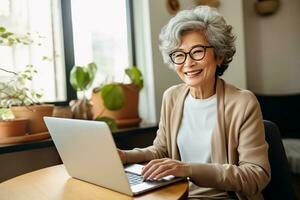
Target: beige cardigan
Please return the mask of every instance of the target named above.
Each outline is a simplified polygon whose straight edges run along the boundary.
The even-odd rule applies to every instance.
[[[192,163],[192,175],[190,178],[197,186],[215,188],[226,191],[234,191],[240,199],[263,199],[261,192],[266,186],[270,179],[270,168],[268,158],[268,145],[265,140],[263,120],[259,104],[255,96],[249,91],[239,89],[229,84],[227,84],[221,79],[217,79],[216,89],[217,97],[217,124],[213,131],[211,138],[211,163],[206,164],[196,163]],[[184,101],[190,89],[184,83],[170,88],[164,93],[161,112],[161,117],[157,134],[152,146],[145,148],[126,151],[127,163],[142,162],[165,157],[180,160],[179,152],[176,141],[179,128],[181,121]]]

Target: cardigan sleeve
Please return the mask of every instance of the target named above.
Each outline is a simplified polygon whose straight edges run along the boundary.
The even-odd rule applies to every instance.
[[[255,96],[251,93],[246,109],[244,109],[244,116],[239,131],[238,145],[237,150],[239,162],[236,165],[232,164],[227,164],[209,163],[205,164],[195,163],[191,163],[192,171],[191,180],[200,187],[210,187],[228,191],[233,191],[248,196],[252,196],[262,191],[266,186],[270,180],[270,168],[268,158],[268,145],[265,140],[263,120],[260,108],[257,100]]]
[[[168,100],[167,101],[166,93],[164,93],[162,102],[161,115],[160,119],[159,126],[156,137],[153,142],[153,145],[145,148],[134,148],[133,150],[129,150],[125,151],[126,159],[126,163],[136,163],[149,161],[153,159],[157,159],[166,157],[168,156],[167,149],[166,128],[166,116],[168,112],[167,104]]]

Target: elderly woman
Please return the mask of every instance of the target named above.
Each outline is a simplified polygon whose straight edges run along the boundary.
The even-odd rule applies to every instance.
[[[167,175],[171,175],[187,177],[190,183],[189,198],[230,199],[263,199],[261,192],[270,181],[270,168],[268,160],[268,146],[265,140],[263,120],[260,108],[256,97],[249,91],[236,88],[219,78],[228,67],[235,52],[234,42],[235,38],[232,33],[232,27],[226,24],[225,20],[215,9],[205,6],[201,6],[191,10],[181,11],[174,17],[169,22],[162,30],[160,36],[160,47],[164,60],[171,68],[175,70],[184,83],[171,87],[165,91],[163,98],[159,128],[152,146],[146,148],[127,151],[118,150],[123,163],[130,163],[150,161],[143,169],[142,174],[146,179],[159,179]]]

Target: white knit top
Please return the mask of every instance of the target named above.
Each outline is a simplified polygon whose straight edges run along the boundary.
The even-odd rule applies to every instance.
[[[217,105],[216,98],[216,94],[206,99],[195,99],[189,94],[186,98],[184,103],[183,114],[181,123],[177,139],[177,143],[182,161],[185,162],[210,163],[211,159],[211,134],[216,122]]]

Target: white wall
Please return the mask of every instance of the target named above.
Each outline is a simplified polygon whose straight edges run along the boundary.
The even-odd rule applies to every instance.
[[[161,104],[162,99],[162,95],[165,90],[172,85],[177,84],[182,82],[177,75],[175,71],[171,70],[168,66],[164,64],[161,54],[158,47],[159,43],[158,36],[162,27],[164,26],[171,17],[166,9],[165,2],[167,1],[155,0],[149,0],[149,8],[150,20],[152,45],[153,63],[153,69],[155,94],[155,98],[156,106],[155,108],[157,120],[159,120]]]
[[[166,6],[166,1],[158,0],[134,0],[135,14],[135,19],[141,20],[144,16],[144,20],[142,24],[136,24],[136,29],[140,31],[136,32],[136,37],[141,37],[142,28],[148,26],[150,33],[150,38],[145,38],[141,41],[147,45],[143,47],[141,46],[137,47],[138,56],[140,60],[138,63],[139,67],[144,67],[141,65],[147,65],[147,71],[153,75],[153,80],[148,77],[145,81],[147,85],[154,81],[154,87],[152,91],[155,95],[154,99],[155,103],[151,104],[148,98],[148,105],[143,99],[140,106],[144,109],[146,105],[151,113],[155,109],[155,121],[159,120],[162,96],[163,92],[170,86],[181,82],[176,73],[170,69],[164,64],[158,47],[159,43],[158,36],[162,27],[165,25],[172,16],[168,12]],[[224,79],[229,82],[234,84],[239,87],[246,88],[246,75],[245,62],[244,39],[243,11],[242,6],[242,0],[236,0],[232,1],[224,0],[220,0],[221,4],[219,8],[220,12],[224,15],[228,23],[232,25],[237,36],[237,52],[232,63],[231,63],[229,68],[224,75]],[[181,9],[188,9],[195,6],[192,1],[180,0]],[[154,118],[147,115],[148,116],[141,115],[147,121],[153,122]],[[141,51],[149,51],[151,48],[151,52],[144,54]],[[142,62],[143,59],[149,61],[145,62]],[[152,69],[149,71],[149,66]],[[150,15],[147,17],[144,15]]]
[[[234,57],[232,62],[227,70],[224,74],[223,78],[228,82],[233,84],[238,87],[247,89],[246,67],[245,42],[244,20],[243,7],[243,1],[241,0],[227,1],[229,0],[220,0],[221,4],[219,8],[220,13],[222,13],[226,20],[228,24],[230,24],[233,28],[233,33],[237,36],[236,41],[236,53]]]
[[[273,15],[265,17],[257,15],[254,9],[254,4],[258,0],[244,0],[244,6],[245,20],[246,40],[247,68],[248,88],[257,93],[264,94],[291,94],[300,92],[300,9],[300,1],[296,0],[280,1],[281,5],[278,11]]]

